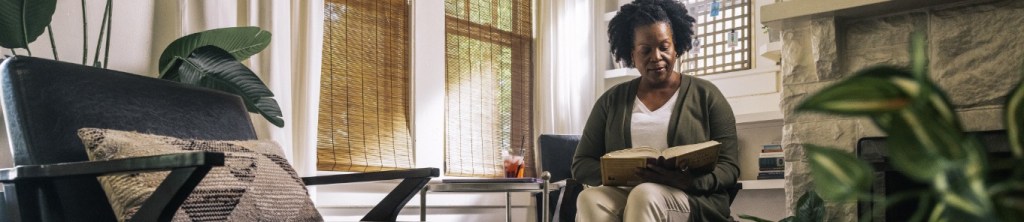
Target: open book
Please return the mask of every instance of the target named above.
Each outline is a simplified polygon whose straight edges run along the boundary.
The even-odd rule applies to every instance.
[[[636,176],[635,171],[636,168],[644,168],[649,163],[654,164],[658,164],[659,157],[664,157],[666,160],[659,165],[662,167],[671,170],[679,170],[683,167],[678,164],[685,164],[688,170],[700,172],[712,169],[717,161],[720,147],[720,143],[716,141],[709,141],[701,143],[672,147],[660,151],[656,149],[648,147],[642,147],[620,150],[608,153],[601,157],[601,166],[602,184],[609,186],[634,186],[644,182],[640,177]]]

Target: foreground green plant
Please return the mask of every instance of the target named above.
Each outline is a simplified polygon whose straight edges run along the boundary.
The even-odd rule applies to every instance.
[[[825,200],[834,202],[871,201],[880,209],[905,201],[915,201],[918,206],[910,221],[1024,221],[1024,155],[1021,138],[1024,134],[1024,89],[1019,84],[1008,96],[1005,107],[1005,121],[1013,159],[1002,164],[999,169],[992,167],[986,158],[986,150],[977,138],[963,132],[963,128],[945,93],[928,78],[924,35],[916,34],[911,41],[911,69],[891,66],[879,66],[859,71],[852,76],[811,96],[797,107],[797,111],[850,116],[865,116],[871,118],[876,125],[887,134],[887,151],[893,167],[913,180],[930,185],[927,189],[916,190],[882,196],[871,195],[868,190],[873,178],[873,170],[866,162],[840,149],[804,144],[816,189]],[[1009,178],[987,178],[993,170],[1010,170]],[[869,220],[874,215],[861,215],[861,221]]]

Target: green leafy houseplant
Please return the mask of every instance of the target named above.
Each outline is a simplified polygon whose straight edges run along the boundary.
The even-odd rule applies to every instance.
[[[813,191],[808,191],[798,199],[796,210],[796,215],[787,217],[780,220],[779,222],[819,222],[824,220],[824,201]],[[772,222],[769,220],[748,215],[739,215],[740,219],[745,219],[757,222]]]
[[[911,221],[1024,221],[1024,151],[1021,139],[1024,134],[1024,88],[1019,84],[1008,96],[1005,106],[1005,120],[1013,161],[997,164],[987,161],[985,149],[978,139],[964,132],[961,124],[944,92],[928,78],[924,36],[917,33],[911,41],[911,65],[909,70],[900,67],[882,66],[864,69],[847,79],[826,88],[808,98],[797,107],[797,111],[816,112],[839,115],[868,117],[888,135],[886,140],[891,163],[896,170],[921,183],[930,184],[929,188],[882,196],[872,196],[867,190],[873,179],[872,170],[868,164],[849,153],[836,149],[804,144],[817,191],[828,201],[843,202],[859,200],[875,202],[879,208],[903,201],[917,201],[918,208],[911,217]],[[988,177],[995,170],[1009,170],[1009,176],[997,178]],[[861,221],[870,219],[872,215],[861,215]]]
[[[184,36],[170,43],[161,55],[159,62],[160,78],[200,86],[232,93],[241,96],[248,111],[258,113],[273,124],[279,127],[284,127],[284,122],[279,105],[273,98],[273,94],[254,72],[240,62],[261,51],[269,45],[271,38],[271,33],[256,27],[235,27],[209,30]]]
[[[252,70],[245,66],[241,62],[266,48],[271,41],[271,33],[256,27],[233,27],[210,30],[192,34],[179,38],[167,46],[159,59],[160,78],[213,89],[239,95],[243,100],[248,111],[259,114],[276,126],[284,127],[281,110],[271,91]],[[32,55],[29,44],[37,39],[45,29],[49,30],[51,45],[55,60],[59,60],[53,38],[53,32],[49,25],[56,8],[56,0],[0,0],[0,46],[11,49],[11,54],[18,55],[13,49],[22,48]],[[93,66],[105,68],[109,60],[112,1],[107,0],[94,57]],[[85,65],[88,52],[88,37],[85,33],[86,23],[83,18],[83,57],[82,64]],[[85,17],[85,1],[82,0],[83,17]],[[101,50],[105,53],[103,61],[99,60]],[[106,34],[106,45],[102,44]]]

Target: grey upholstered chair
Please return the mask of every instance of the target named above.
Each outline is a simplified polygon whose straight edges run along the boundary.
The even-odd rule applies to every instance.
[[[540,170],[549,172],[551,176],[550,181],[556,181],[556,183],[564,183],[564,186],[551,196],[549,205],[551,214],[552,219],[549,221],[560,222],[568,222],[575,221],[576,205],[576,198],[583,188],[581,184],[572,179],[571,165],[575,151],[580,139],[580,135],[565,135],[543,134],[539,136],[537,143],[539,148],[541,161]],[[539,203],[537,207],[537,212],[543,212]],[[538,204],[541,200],[539,195],[535,198]],[[541,221],[539,217],[537,221]]]

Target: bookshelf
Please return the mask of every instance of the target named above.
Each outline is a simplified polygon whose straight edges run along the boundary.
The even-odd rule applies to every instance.
[[[737,181],[743,185],[742,190],[760,190],[779,189],[783,189],[785,181],[784,179],[772,179],[768,180],[743,180]]]

